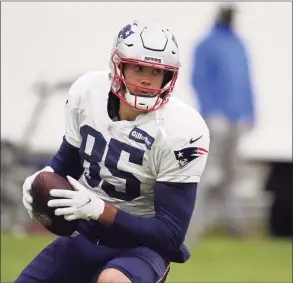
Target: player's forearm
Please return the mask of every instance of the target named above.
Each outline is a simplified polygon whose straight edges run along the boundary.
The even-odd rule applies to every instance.
[[[196,193],[196,184],[170,184],[162,183],[155,189],[156,195],[155,197],[156,201],[156,214],[154,218],[149,218],[133,215],[118,209],[110,204],[106,204],[103,214],[100,216],[98,221],[104,225],[111,226],[113,233],[116,233],[120,237],[132,238],[136,245],[145,246],[162,252],[169,255],[179,249],[184,240],[191,216],[193,211]]]
[[[165,254],[170,254],[174,252],[179,249],[184,240],[185,232],[180,229],[176,229],[169,227],[172,225],[166,223],[162,220],[155,218],[147,218],[130,214],[121,210],[117,210],[116,215],[114,221],[112,225],[113,230],[118,237],[127,238],[132,238],[135,245],[150,247],[150,248],[161,252]]]
[[[62,143],[58,151],[53,157],[50,163],[49,162],[49,166],[53,168],[54,172],[64,177],[68,175],[78,180],[83,172],[83,167],[80,160],[79,150],[80,149],[73,146],[67,142],[65,138],[64,138]]]
[[[110,227],[108,226],[112,226],[115,221],[116,216],[119,210],[118,209],[118,208],[111,204],[105,203],[104,211],[103,212],[99,217],[98,221],[105,226]]]

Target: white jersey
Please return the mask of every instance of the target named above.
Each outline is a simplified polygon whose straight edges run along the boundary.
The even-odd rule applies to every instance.
[[[171,98],[167,104],[156,111],[139,115],[135,121],[114,121],[110,119],[107,109],[108,97],[110,89],[110,81],[107,72],[91,72],[79,78],[70,89],[65,111],[66,132],[65,137],[70,144],[79,148],[84,170],[80,182],[88,188],[96,192],[99,197],[107,202],[115,205],[120,209],[138,215],[150,217],[154,215],[154,188],[155,182],[180,182],[184,183],[193,182],[199,182],[206,163],[209,146],[209,131],[203,119],[196,110],[184,104],[176,98]]]

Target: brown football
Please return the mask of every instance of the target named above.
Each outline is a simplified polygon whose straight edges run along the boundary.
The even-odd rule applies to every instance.
[[[53,189],[74,190],[68,180],[55,173],[49,172],[40,172],[35,178],[31,188],[31,193],[33,200],[32,209],[33,207],[33,214],[40,224],[42,224],[47,230],[56,235],[61,236],[70,236],[76,229],[78,224],[78,220],[73,221],[69,221],[65,220],[64,216],[56,216],[54,213],[55,208],[48,207],[47,204],[49,200],[55,198],[50,195],[50,190]]]

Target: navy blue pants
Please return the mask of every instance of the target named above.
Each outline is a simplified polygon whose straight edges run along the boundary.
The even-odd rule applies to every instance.
[[[127,276],[132,282],[147,283],[164,282],[169,270],[169,262],[166,262],[159,254],[148,248],[144,247],[140,247],[132,249],[117,249],[111,248],[101,245],[96,245],[88,241],[82,234],[75,237],[60,237],[50,244],[38,255],[33,260],[22,272],[15,283],[96,283],[99,275],[105,268],[113,268],[117,269]]]

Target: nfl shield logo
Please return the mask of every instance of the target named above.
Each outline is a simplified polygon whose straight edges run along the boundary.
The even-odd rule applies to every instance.
[[[115,126],[111,124],[109,125],[108,126],[108,132],[112,132],[115,128]]]

